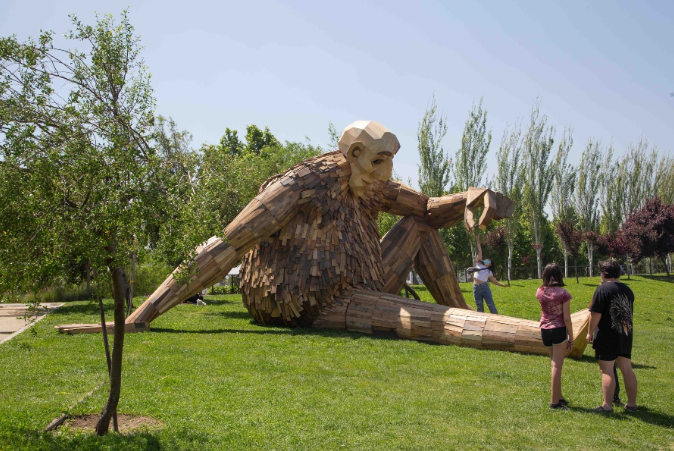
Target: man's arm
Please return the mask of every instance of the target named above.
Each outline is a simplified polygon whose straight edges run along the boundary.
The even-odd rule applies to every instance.
[[[587,340],[588,344],[593,342],[593,335],[594,331],[597,327],[603,314],[595,312],[590,312],[590,321],[588,329]]]

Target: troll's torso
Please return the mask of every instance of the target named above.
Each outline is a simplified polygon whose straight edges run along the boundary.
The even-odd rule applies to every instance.
[[[256,246],[241,261],[241,285],[244,305],[259,323],[301,326],[308,326],[348,288],[357,287],[381,291],[383,279],[380,239],[376,220],[383,203],[383,184],[378,182],[361,198],[354,197],[349,189],[350,166],[340,152],[333,152],[305,161],[266,182],[261,189],[261,193],[274,181],[279,181],[299,199],[297,207],[286,225]]]

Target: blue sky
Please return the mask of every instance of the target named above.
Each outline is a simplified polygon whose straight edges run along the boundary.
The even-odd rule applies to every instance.
[[[536,97],[541,99],[541,109],[557,129],[557,143],[565,126],[574,127],[573,163],[577,164],[589,137],[612,143],[618,155],[643,136],[658,147],[661,154],[674,155],[674,25],[674,1],[568,1],[374,2],[258,1],[147,1],[132,2],[129,15],[145,47],[143,56],[152,73],[159,114],[173,117],[181,128],[193,132],[195,148],[206,142],[217,143],[227,127],[244,132],[247,124],[266,126],[280,139],[301,141],[308,136],[314,144],[328,144],[327,126],[331,120],[339,130],[357,119],[377,120],[396,134],[403,145],[395,161],[396,172],[417,182],[416,129],[432,94],[447,117],[450,129],[442,145],[453,154],[460,145],[461,134],[472,103],[483,97],[493,135],[488,173],[494,172],[496,153],[505,125],[527,118]],[[75,13],[86,22],[93,22],[94,12],[119,14],[131,2],[85,0],[33,1],[0,0],[0,35],[16,34],[21,40],[38,34],[40,29],[52,29],[59,35],[70,28],[68,14]]]

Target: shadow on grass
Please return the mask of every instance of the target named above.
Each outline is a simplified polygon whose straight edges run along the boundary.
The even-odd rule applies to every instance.
[[[157,433],[142,431],[125,434],[110,433],[101,437],[96,436],[91,432],[85,432],[70,430],[64,434],[64,429],[47,433],[21,428],[12,428],[4,431],[2,438],[11,438],[11,449],[50,450],[62,451],[83,450],[119,449],[130,450],[156,451],[174,449],[179,446],[175,443],[165,443],[157,437]],[[208,437],[204,435],[190,434],[188,437],[184,436],[172,438],[194,444],[203,443],[208,443]],[[197,444],[196,449],[200,448]]]
[[[637,369],[656,370],[658,368],[653,366],[644,364],[636,363],[632,360],[632,368]],[[589,355],[583,355],[580,359],[576,360],[582,362],[591,363],[597,365],[597,360],[593,357]]]
[[[654,276],[646,275],[642,275],[641,277],[645,279],[659,281],[670,283],[674,283],[674,277],[662,276],[652,275]]]
[[[222,333],[243,334],[269,335],[312,336],[320,336],[328,338],[349,338],[353,340],[364,339],[368,339],[374,337],[378,339],[389,339],[401,340],[393,333],[377,333],[372,335],[343,330],[326,329],[316,328],[283,328],[282,326],[266,325],[260,325],[250,322],[254,326],[258,329],[215,329],[203,330],[199,329],[195,330],[164,328],[151,328],[150,332],[184,334],[218,334]],[[427,343],[432,345],[435,343]]]
[[[590,408],[574,406],[568,406],[569,410],[582,413],[587,413],[598,417],[604,417],[622,421],[634,418],[649,424],[660,426],[670,429],[674,429],[674,416],[657,411],[651,410],[647,407],[639,406],[637,412],[629,412],[621,408],[616,408],[611,412],[606,412],[602,413],[594,412],[594,408]]]

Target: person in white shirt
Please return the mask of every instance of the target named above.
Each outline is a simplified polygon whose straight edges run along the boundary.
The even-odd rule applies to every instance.
[[[479,233],[476,234],[477,248],[477,265],[473,274],[473,290],[477,311],[484,312],[484,303],[485,301],[491,314],[498,314],[493,298],[489,283],[490,282],[502,287],[508,287],[500,282],[494,277],[492,270],[494,266],[490,259],[483,259]]]

